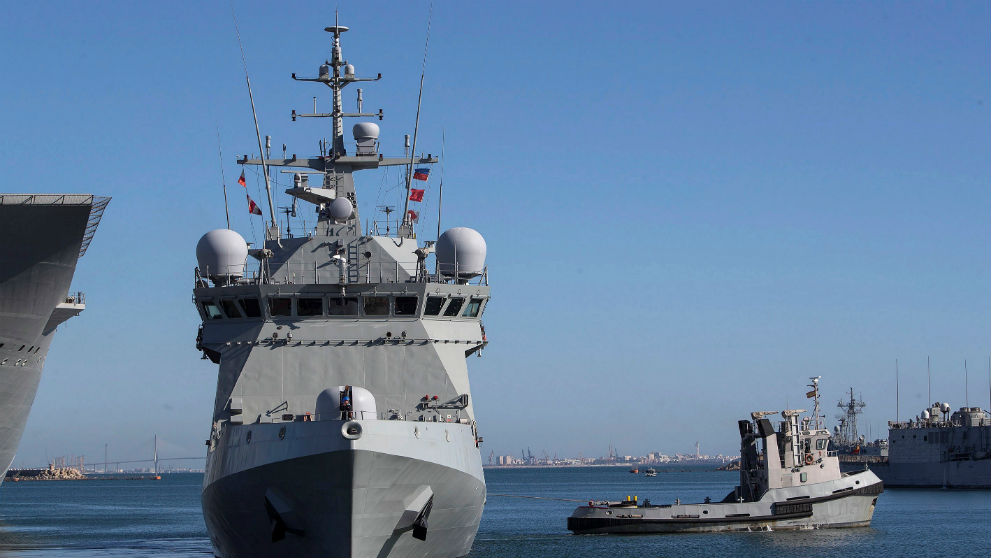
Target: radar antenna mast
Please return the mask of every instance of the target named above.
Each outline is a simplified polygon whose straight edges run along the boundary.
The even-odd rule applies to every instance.
[[[338,25],[338,13],[335,12],[335,25],[323,28],[333,35],[331,60],[324,63],[319,70],[318,78],[298,78],[294,72],[291,76],[295,81],[302,81],[323,83],[332,89],[332,113],[317,113],[315,104],[315,112],[311,114],[302,114],[292,110],[291,117],[294,122],[298,118],[332,118],[333,138],[331,149],[327,155],[331,157],[340,157],[345,155],[343,117],[378,117],[381,121],[384,115],[381,109],[376,113],[362,113],[360,108],[358,113],[343,113],[342,94],[343,88],[352,82],[379,81],[383,76],[379,72],[375,78],[360,78],[355,76],[354,67],[347,63],[343,58],[340,40],[341,34],[349,30],[348,26]],[[342,68],[346,69],[343,76],[341,72]]]
[[[807,393],[807,398],[814,398],[813,421],[814,430],[819,430],[823,429],[823,425],[821,419],[820,396],[818,387],[820,378],[820,376],[810,377],[811,383],[807,385],[813,389]]]

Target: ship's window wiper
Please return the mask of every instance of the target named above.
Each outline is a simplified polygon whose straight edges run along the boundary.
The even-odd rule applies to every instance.
[[[323,314],[323,302],[321,298],[297,298],[297,316],[318,316]]]
[[[208,320],[223,319],[223,316],[220,309],[217,304],[212,301],[207,300],[201,302],[204,314]]]
[[[365,315],[389,315],[389,297],[381,296],[367,296],[363,298]]]
[[[415,315],[418,307],[418,297],[396,297],[395,300],[394,312],[396,316],[405,315]]]
[[[449,303],[444,312],[444,316],[451,317],[458,316],[460,310],[464,302],[464,298],[457,297],[451,298]]]
[[[328,301],[328,314],[331,315],[356,316],[359,312],[358,297],[331,297]]]
[[[292,298],[269,298],[269,312],[271,316],[291,316]]]
[[[240,312],[235,303],[234,299],[221,299],[221,306],[227,318],[238,319],[242,317]]]
[[[241,308],[245,316],[251,318],[256,318],[261,316],[261,311],[258,299],[256,298],[245,298],[238,301]]]
[[[469,303],[466,307],[463,313],[463,317],[477,317],[479,313],[483,299],[481,298],[471,298]]]
[[[438,297],[432,296],[427,298],[425,305],[424,315],[436,316],[440,314],[442,306],[443,306],[445,299],[444,297]]]

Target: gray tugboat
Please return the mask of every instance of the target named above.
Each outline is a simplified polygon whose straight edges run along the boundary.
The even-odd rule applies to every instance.
[[[818,378],[813,378],[807,396],[814,399],[813,416],[799,417],[805,410],[783,410],[780,430],[776,431],[767,417],[775,412],[752,412],[750,421],[739,420],[741,443],[740,484],[720,502],[665,505],[653,505],[646,501],[638,503],[636,499],[616,502],[601,501],[578,507],[568,519],[567,528],[577,534],[612,533],[618,534],[802,529],[869,526],[877,499],[883,488],[882,481],[871,471],[841,474],[836,453],[827,449],[830,434],[820,422]]]
[[[320,66],[318,78],[292,78],[330,87],[333,112],[292,117],[331,117],[333,142],[315,158],[241,159],[241,165],[261,165],[268,189],[268,167],[281,167],[293,174],[294,186],[285,193],[316,208],[316,226],[301,237],[281,236],[270,199],[265,246],[249,250],[244,239],[231,229],[210,230],[198,243],[194,303],[203,320],[196,345],[219,369],[202,496],[204,516],[216,556],[464,556],[471,550],[487,494],[465,360],[487,345],[480,319],[490,296],[485,265],[486,245],[480,233],[462,226],[447,230],[435,241],[417,242],[412,214],[405,211],[393,235],[361,230],[353,172],[397,165],[406,173],[407,200],[414,168],[437,162],[431,155],[390,158],[379,153],[378,126],[368,121],[354,125],[355,144],[345,143],[343,117],[383,117],[360,112],[348,115],[342,110],[342,89],[354,82],[378,80],[359,78],[342,54],[340,36],[349,29],[338,24],[325,29],[333,35],[331,60]],[[258,273],[246,274],[246,257],[258,259]]]
[[[57,327],[86,308],[82,293],[69,294],[69,289],[78,259],[86,252],[110,198],[83,194],[0,194],[0,298],[0,416],[4,417],[0,425],[0,481],[4,478],[15,454],[37,391],[47,353]]]

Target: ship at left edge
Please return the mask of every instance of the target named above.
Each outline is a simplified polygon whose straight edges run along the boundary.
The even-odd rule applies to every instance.
[[[85,310],[85,295],[69,291],[78,260],[85,254],[111,198],[86,194],[25,194],[1,193],[0,198],[0,233],[4,241],[0,244],[0,465],[3,469],[0,480],[4,478],[14,458],[37,391],[48,350],[57,326]]]

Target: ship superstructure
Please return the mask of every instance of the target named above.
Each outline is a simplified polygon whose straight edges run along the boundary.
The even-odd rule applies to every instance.
[[[86,309],[83,293],[69,293],[70,284],[79,258],[86,252],[110,198],[83,194],[0,194],[0,234],[4,240],[0,244],[0,417],[0,463],[2,480],[14,457],[37,391],[47,353],[57,326]]]
[[[332,112],[293,115],[293,119],[323,117],[331,119],[334,140],[315,158],[242,158],[239,164],[260,166],[266,177],[271,166],[293,173],[293,186],[285,193],[316,208],[316,226],[303,237],[283,237],[270,200],[265,246],[249,250],[241,236],[228,229],[211,230],[198,243],[194,303],[203,320],[196,347],[219,368],[202,497],[204,515],[216,556],[462,556],[470,551],[480,520],[486,493],[466,360],[487,345],[481,319],[490,295],[485,264],[485,242],[476,230],[460,227],[449,229],[435,241],[417,242],[412,215],[405,212],[393,236],[361,229],[353,172],[396,166],[406,171],[408,192],[414,167],[438,162],[434,156],[386,157],[379,152],[378,125],[361,121],[353,127],[354,143],[344,141],[344,117],[382,117],[382,112],[347,114],[342,107],[342,91],[348,84],[382,78],[359,78],[342,54],[341,37],[349,28],[338,25],[325,28],[333,37],[330,60],[320,66],[317,78],[292,78],[330,87]],[[258,273],[244,273],[248,255],[258,261]]]

